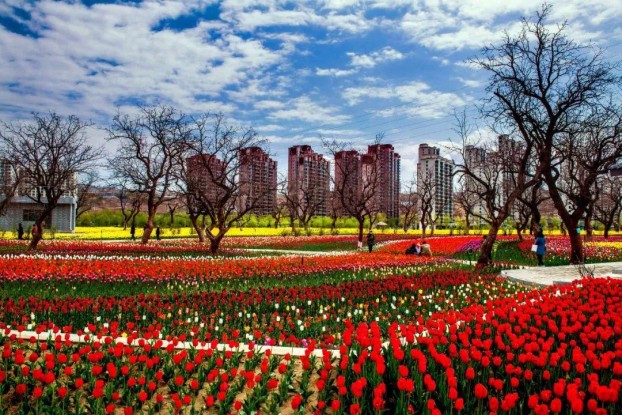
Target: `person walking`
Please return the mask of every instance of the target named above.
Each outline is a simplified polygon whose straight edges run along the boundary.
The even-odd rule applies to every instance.
[[[135,225],[136,224],[132,223],[130,231],[131,239],[131,240],[135,240],[135,234],[136,230]]]
[[[24,233],[24,229],[22,223],[19,223],[17,231],[18,240],[22,240],[23,238]]]
[[[158,225],[156,229],[156,240],[160,241],[161,229],[159,225]]]
[[[375,236],[372,231],[373,230],[370,230],[367,236],[367,243],[369,251],[371,254],[374,245],[375,243]]]
[[[534,245],[536,245],[537,246],[536,253],[538,261],[538,266],[544,266],[543,259],[544,256],[546,252],[546,241],[542,230],[539,230],[539,231],[535,240]]]

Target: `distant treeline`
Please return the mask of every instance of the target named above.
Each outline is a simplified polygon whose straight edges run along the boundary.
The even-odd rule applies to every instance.
[[[120,211],[116,210],[87,211],[79,217],[77,221],[77,226],[123,226],[123,216]],[[275,227],[275,220],[271,215],[261,216],[250,215],[240,225],[244,227]],[[172,228],[192,227],[191,223],[187,214],[183,212],[181,213],[175,213]],[[317,228],[331,228],[332,219],[329,217],[316,217],[311,220],[310,227]],[[358,228],[358,222],[352,218],[338,218],[336,224],[336,228]],[[162,213],[156,215],[155,224],[164,227],[171,227],[171,217],[169,213]],[[137,228],[141,228],[145,226],[147,219],[147,215],[141,211],[136,217],[135,223]],[[279,228],[290,227],[290,221],[288,217],[283,217],[280,221]],[[384,221],[392,225],[383,218]]]

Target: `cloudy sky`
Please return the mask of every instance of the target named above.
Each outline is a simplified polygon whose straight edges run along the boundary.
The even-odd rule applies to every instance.
[[[541,6],[543,0],[328,0],[120,1],[40,1],[0,0],[0,119],[7,121],[27,118],[32,111],[74,114],[102,126],[108,125],[116,111],[129,112],[137,105],[170,104],[187,113],[222,112],[234,123],[254,126],[268,141],[282,173],[286,173],[286,147],[303,143],[319,147],[319,136],[348,140],[360,146],[370,142],[377,133],[384,133],[384,142],[393,144],[402,156],[402,182],[413,176],[418,144],[451,140],[454,109],[475,116],[475,104],[483,96],[486,76],[464,62],[478,54],[482,46],[499,41],[504,30],[516,31],[521,16],[532,16]],[[568,20],[570,37],[604,47],[607,58],[622,59],[622,0],[555,0],[550,23]],[[90,140],[102,140],[104,133],[95,129]]]

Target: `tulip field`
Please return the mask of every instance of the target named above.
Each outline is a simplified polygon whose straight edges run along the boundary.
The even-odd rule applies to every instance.
[[[37,253],[25,252],[21,243],[5,241],[0,244],[0,414],[329,414],[518,414],[622,414],[622,280],[595,278],[578,280],[569,285],[539,289],[498,277],[498,269],[477,269],[454,259],[456,254],[478,249],[481,236],[431,238],[433,258],[402,254],[413,241],[395,238],[378,238],[381,244],[372,252],[336,249],[352,242],[351,237],[309,237],[297,242],[284,237],[226,240],[224,256],[210,256],[205,247],[186,240],[148,245],[79,241],[45,242]],[[260,255],[247,249],[308,249],[319,254]]]
[[[603,262],[622,261],[622,237],[614,236],[606,239],[601,237],[594,237],[590,240],[585,242],[584,248],[585,252],[586,262]],[[568,258],[570,251],[570,244],[567,238],[559,237],[549,237],[547,240],[547,254],[550,258],[550,261],[554,263],[564,263]],[[526,240],[518,245],[523,252],[529,252],[532,240]]]

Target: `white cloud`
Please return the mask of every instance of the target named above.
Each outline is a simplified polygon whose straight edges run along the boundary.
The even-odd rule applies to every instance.
[[[402,114],[427,118],[441,118],[447,115],[452,109],[466,104],[469,98],[464,98],[456,94],[438,91],[431,89],[426,83],[414,81],[403,85],[391,87],[363,87],[349,88],[345,89],[342,95],[351,106],[359,103],[365,99],[397,99],[402,102],[411,104],[407,106],[401,105],[378,111],[377,115],[384,117],[390,117]]]
[[[346,53],[351,59],[351,65],[354,67],[360,67],[371,68],[381,63],[388,61],[400,60],[404,58],[404,55],[400,52],[396,50],[391,47],[385,47],[378,51],[373,52],[367,55],[363,54],[357,54],[352,52]]]
[[[353,74],[357,72],[358,71],[354,69],[342,70],[343,69],[329,68],[325,69],[321,68],[316,68],[316,75],[321,76],[333,76],[337,77],[346,76]]]
[[[312,26],[323,27],[332,31],[340,31],[350,33],[361,33],[371,29],[376,24],[374,20],[367,19],[362,11],[354,13],[341,13],[332,8],[327,12],[317,9],[317,4],[312,1],[302,1],[294,3],[275,1],[265,1],[253,2],[232,0],[223,2],[221,6],[222,12],[221,17],[225,20],[235,24],[240,30],[252,32],[259,28],[279,26],[293,27]]]
[[[284,103],[280,101],[272,100],[262,100],[264,101],[259,101],[254,104],[254,108],[257,109],[262,110],[266,110],[279,109],[284,107]]]
[[[360,6],[361,1],[359,0],[324,0],[324,7],[329,8],[327,9],[339,10],[355,6]]]
[[[236,107],[231,103],[213,105],[225,88],[234,87],[246,90],[248,96],[260,96],[277,88],[259,79],[267,77],[267,70],[283,61],[286,51],[269,49],[259,40],[225,32],[218,36],[212,36],[213,24],[202,23],[193,28],[179,31],[166,30],[156,31],[151,29],[164,18],[176,18],[186,13],[197,4],[182,2],[146,2],[139,5],[115,4],[100,4],[89,7],[76,3],[42,2],[34,6],[30,26],[40,34],[38,38],[22,36],[0,27],[0,84],[12,86],[2,92],[3,102],[14,102],[26,112],[61,108],[76,115],[113,114],[117,106],[136,99],[147,103],[159,100],[174,104],[183,111],[194,112],[215,108],[232,110]]]
[[[357,136],[361,134],[362,133],[358,130],[348,129],[329,129],[321,128],[317,130],[317,132],[325,136]]]
[[[283,120],[300,120],[308,122],[326,124],[338,124],[348,120],[347,116],[338,114],[338,108],[324,105],[320,105],[306,96],[302,96],[298,98],[290,100],[285,106],[285,108],[271,113],[268,118]]]
[[[316,75],[321,76],[331,76],[338,77],[351,75],[358,72],[362,68],[370,69],[381,63],[389,61],[401,60],[405,57],[402,53],[396,50],[388,46],[368,54],[359,54],[352,52],[345,53],[351,60],[350,65],[353,69],[323,68],[316,68]]]
[[[475,49],[500,40],[503,31],[516,32],[520,26],[518,18],[522,16],[531,17],[542,8],[541,0],[509,0],[500,2],[496,0],[449,0],[441,2],[434,0],[420,0],[415,3],[407,4],[401,1],[384,0],[375,2],[374,7],[404,7],[406,10],[398,26],[412,41],[437,50],[452,50]],[[580,41],[601,39],[606,35],[594,27],[608,23],[614,24],[622,18],[622,2],[599,0],[587,3],[582,0],[551,0],[553,7],[550,20],[555,22],[568,21],[572,30],[566,33],[572,38]]]
[[[284,127],[280,125],[274,124],[269,124],[265,125],[261,125],[255,126],[255,129],[259,131],[279,131],[284,129]]]
[[[472,88],[480,88],[484,86],[485,82],[481,80],[473,79],[467,79],[460,77],[455,78],[460,81],[465,87]]]

